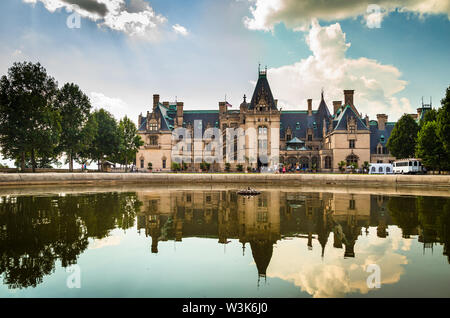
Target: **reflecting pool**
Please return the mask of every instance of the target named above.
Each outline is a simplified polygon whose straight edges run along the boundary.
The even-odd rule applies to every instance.
[[[448,252],[450,240],[450,197],[370,193],[345,191],[339,192],[315,191],[303,192],[293,189],[264,189],[261,195],[251,198],[238,196],[235,189],[210,189],[127,188],[118,190],[108,189],[94,192],[61,190],[57,193],[0,193],[0,297],[450,297],[450,260]],[[372,283],[379,280],[379,288]]]

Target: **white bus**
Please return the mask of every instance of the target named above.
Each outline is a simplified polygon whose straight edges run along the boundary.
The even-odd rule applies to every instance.
[[[371,163],[369,166],[369,174],[393,174],[393,165],[389,163]]]
[[[404,159],[395,161],[393,164],[394,173],[397,174],[410,174],[423,173],[424,171],[423,167],[419,159],[409,158],[411,159]]]

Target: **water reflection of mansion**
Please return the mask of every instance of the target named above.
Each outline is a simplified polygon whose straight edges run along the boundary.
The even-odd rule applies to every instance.
[[[181,242],[182,238],[195,237],[203,237],[218,238],[218,243],[225,244],[231,239],[239,239],[244,253],[248,242],[260,276],[264,276],[271,259],[274,245],[277,241],[285,237],[303,237],[309,249],[313,249],[313,241],[320,242],[322,257],[325,253],[325,246],[330,238],[333,248],[342,249],[343,257],[355,257],[355,246],[358,236],[372,226],[377,227],[378,238],[388,236],[387,226],[392,223],[386,209],[387,197],[366,194],[301,193],[293,192],[267,191],[256,197],[248,198],[239,196],[233,191],[179,191],[177,192],[142,192],[137,195],[143,204],[137,219],[139,231],[145,231],[145,235],[152,238],[151,252],[158,253],[158,241],[176,240]]]

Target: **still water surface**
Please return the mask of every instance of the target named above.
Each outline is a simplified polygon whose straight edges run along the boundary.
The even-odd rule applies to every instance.
[[[237,196],[235,190],[182,190],[152,189],[147,191],[24,195],[0,195],[0,297],[450,297],[450,267],[448,251],[450,240],[450,198],[433,196],[408,196],[266,190],[258,197],[248,198]],[[366,270],[368,264],[377,264],[380,269],[381,288],[369,288],[366,281],[370,274]],[[80,288],[69,288],[67,282],[74,287],[74,272]]]

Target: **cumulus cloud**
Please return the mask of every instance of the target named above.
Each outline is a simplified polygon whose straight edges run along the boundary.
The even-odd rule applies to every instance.
[[[450,18],[450,2],[447,0],[325,0],[321,1],[311,0],[251,0],[255,3],[250,7],[251,17],[247,17],[243,20],[248,29],[269,31],[272,30],[275,24],[282,22],[287,26],[291,28],[303,28],[310,23],[311,19],[317,19],[327,21],[335,21],[362,16],[366,21],[368,27],[373,27],[373,22],[381,22],[385,15],[395,10],[416,14],[422,17],[426,15],[435,14],[445,14]],[[376,8],[374,5],[378,6],[379,11],[370,8]]]
[[[91,103],[94,109],[98,109],[102,108],[108,111],[114,115],[117,120],[125,116],[130,109],[130,106],[120,98],[110,97],[107,96],[102,93],[95,92],[91,92],[90,97]]]
[[[127,2],[124,0],[23,0],[24,2],[34,4],[38,2],[42,2],[46,9],[54,13],[56,10],[65,8],[69,12],[77,12],[82,18],[87,18],[94,21],[98,21],[98,25],[122,32],[133,37],[138,37],[150,40],[158,40],[167,22],[167,18],[162,15],[155,12],[148,2],[141,0],[130,0]],[[179,33],[183,32],[187,33],[187,30],[177,24],[177,28],[173,27],[174,31]]]
[[[362,57],[357,59],[346,58],[346,52],[351,44],[346,42],[346,35],[342,30],[339,23],[323,27],[314,19],[306,37],[306,42],[313,54],[293,64],[269,69],[269,79],[273,90],[276,94],[280,104],[285,109],[297,109],[306,103],[306,99],[313,98],[318,104],[321,88],[325,89],[325,96],[331,111],[331,100],[343,100],[343,89],[355,89],[355,105],[360,113],[367,114],[372,117],[378,113],[385,112],[395,119],[407,112],[413,112],[408,99],[403,97],[399,98],[394,96],[405,88],[407,82],[401,79],[401,73],[395,66],[382,64],[375,60]]]

